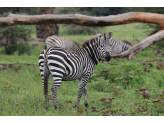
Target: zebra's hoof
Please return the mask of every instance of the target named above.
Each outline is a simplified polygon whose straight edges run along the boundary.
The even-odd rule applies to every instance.
[[[86,102],[85,107],[87,107],[88,109],[89,105],[88,102],[87,104]]]
[[[77,108],[77,105],[74,105],[73,108]]]
[[[54,106],[54,109],[57,110],[57,106]]]

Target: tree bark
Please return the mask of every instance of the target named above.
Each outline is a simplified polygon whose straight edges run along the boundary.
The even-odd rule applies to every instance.
[[[45,39],[49,36],[54,35],[58,35],[58,31],[59,29],[57,25],[58,24],[40,24],[36,26],[37,34],[37,38]],[[55,10],[55,7],[40,7],[39,10],[39,15],[44,14],[54,14]]]
[[[4,17],[0,18],[0,26],[7,26],[21,24],[27,25],[34,24],[48,24],[52,23],[67,24],[75,24],[83,26],[108,26],[124,24],[138,22],[147,23],[151,23],[160,25],[163,29],[164,27],[164,14],[149,13],[141,12],[129,12],[131,13],[126,13],[122,14],[105,16],[101,17],[97,17],[89,16],[78,14],[57,15],[50,14],[36,15],[23,15],[11,14],[7,17]]]

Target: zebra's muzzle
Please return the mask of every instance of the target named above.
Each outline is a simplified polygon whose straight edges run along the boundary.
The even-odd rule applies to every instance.
[[[105,59],[107,62],[111,60],[111,56],[109,52],[105,52]]]

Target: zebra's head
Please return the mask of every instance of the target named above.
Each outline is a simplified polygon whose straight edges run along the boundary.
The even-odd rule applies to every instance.
[[[98,36],[98,38],[100,41],[99,48],[100,46],[99,50],[101,51],[99,51],[101,55],[102,58],[105,58],[106,61],[110,61],[111,57],[111,46],[109,41],[107,40],[106,39],[105,33],[103,34],[102,35],[96,32]],[[112,36],[112,32],[109,32],[108,34],[108,38],[111,38]]]

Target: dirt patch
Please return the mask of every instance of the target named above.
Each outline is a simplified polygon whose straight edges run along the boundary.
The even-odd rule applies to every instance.
[[[19,72],[20,67],[24,66],[22,65],[31,66],[35,66],[35,64],[21,63],[17,64],[0,64],[0,70],[2,70],[10,68],[15,68],[16,73],[18,70]]]

